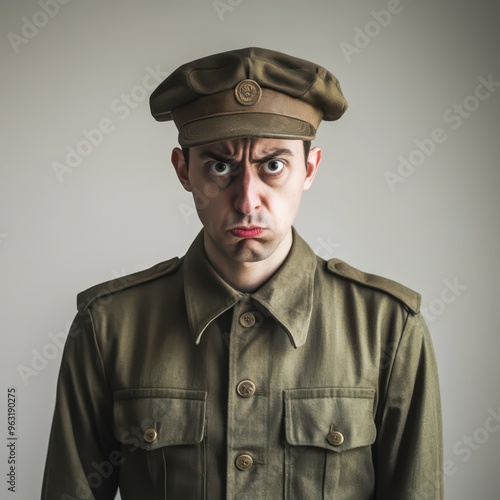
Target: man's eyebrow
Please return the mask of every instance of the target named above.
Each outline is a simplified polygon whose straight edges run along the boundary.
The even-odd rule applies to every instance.
[[[251,163],[264,163],[273,159],[280,156],[293,156],[293,152],[287,148],[278,148],[274,149],[268,150],[263,151],[263,156],[249,159]],[[201,160],[210,159],[217,161],[229,163],[238,163],[230,153],[217,153],[211,150],[207,150],[200,153],[199,157]]]
[[[287,148],[278,148],[270,150],[263,151],[263,156],[256,158],[250,158],[251,163],[263,163],[271,160],[277,157],[282,156],[293,156],[293,152]]]
[[[209,150],[208,150],[199,154],[199,158],[202,160],[209,159],[218,161],[223,162],[230,162],[234,163],[236,161],[230,157],[232,156],[230,155],[219,154]]]

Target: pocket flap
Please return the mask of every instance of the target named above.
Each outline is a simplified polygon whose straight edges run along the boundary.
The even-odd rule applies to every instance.
[[[314,446],[338,452],[359,447],[373,444],[376,437],[376,429],[373,418],[373,408],[375,392],[372,388],[314,388],[310,389],[290,389],[284,391],[285,417],[285,428],[286,440],[290,445],[301,446]]]
[[[207,391],[161,388],[142,388],[121,390],[114,393],[114,437],[124,444],[133,444],[145,450],[153,450],[164,446],[179,445],[193,445],[201,442],[203,438],[206,415],[206,407]]]

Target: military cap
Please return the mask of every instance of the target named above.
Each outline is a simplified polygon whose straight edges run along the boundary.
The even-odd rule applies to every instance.
[[[173,120],[179,131],[179,144],[185,147],[196,146],[224,140],[245,137],[258,137],[313,140],[321,120],[333,121],[341,117],[348,106],[336,77],[326,69],[314,63],[275,51],[252,47],[211,55],[180,66],[159,85],[149,98],[152,116],[159,121]]]

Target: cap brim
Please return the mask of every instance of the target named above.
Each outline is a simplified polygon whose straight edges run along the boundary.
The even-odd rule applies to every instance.
[[[310,140],[314,139],[316,132],[312,125],[301,120],[280,115],[265,113],[252,113],[248,113],[218,116],[191,122],[182,126],[179,132],[179,144],[183,147],[193,147],[231,139],[251,137],[290,139]]]

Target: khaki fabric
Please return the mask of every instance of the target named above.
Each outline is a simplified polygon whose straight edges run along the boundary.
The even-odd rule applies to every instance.
[[[294,231],[293,247],[286,261],[273,277],[255,293],[245,295],[231,288],[215,273],[204,255],[202,232],[183,258],[171,260],[148,271],[102,284],[79,295],[79,310],[67,340],[62,361],[41,499],[113,499],[119,487],[122,500],[209,499],[394,500],[443,498],[441,412],[436,366],[429,333],[418,309],[419,295],[389,280],[362,273],[339,261],[324,262]]]
[[[153,117],[160,122],[173,120],[179,132],[179,144],[186,148],[235,138],[254,137],[313,140],[321,120],[332,121],[339,119],[347,109],[348,105],[337,78],[329,71],[318,64],[283,53],[263,48],[249,47],[210,55],[184,64],[171,73],[150,95],[150,107]]]

